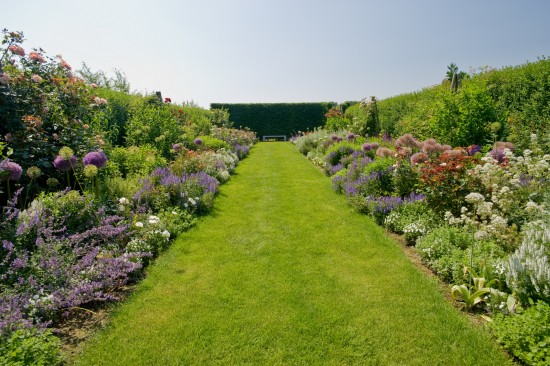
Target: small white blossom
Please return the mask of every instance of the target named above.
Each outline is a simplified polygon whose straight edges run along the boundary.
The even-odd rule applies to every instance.
[[[144,224],[141,222],[136,222],[135,225],[136,227],[140,227],[140,228],[144,227]]]

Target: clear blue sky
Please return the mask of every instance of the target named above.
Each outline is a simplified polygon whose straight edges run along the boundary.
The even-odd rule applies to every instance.
[[[73,67],[80,68],[83,61],[94,70],[110,71],[116,68],[125,72],[133,89],[143,92],[160,91],[176,103],[191,100],[208,109],[210,102],[290,102],[359,100],[372,95],[382,98],[416,90],[441,82],[450,63],[454,62],[464,71],[483,66],[499,67],[534,61],[540,56],[550,56],[550,0],[466,0],[458,1],[436,0],[344,0],[336,1],[314,0],[147,0],[100,0],[92,1],[70,0],[0,0],[0,27],[23,31],[27,40],[23,48],[42,47],[51,56],[61,53]]]

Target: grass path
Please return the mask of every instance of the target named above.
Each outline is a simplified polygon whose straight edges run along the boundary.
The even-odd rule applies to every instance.
[[[159,258],[133,296],[115,312],[111,324],[88,344],[75,363],[85,365],[362,365],[505,365],[510,363],[487,337],[444,300],[433,280],[428,279],[407,260],[398,246],[384,235],[383,231],[364,216],[351,211],[344,198],[331,191],[330,181],[289,143],[260,143],[253,148],[251,156],[242,162],[235,177],[221,189],[214,215],[205,218],[193,229],[180,237],[169,250]]]

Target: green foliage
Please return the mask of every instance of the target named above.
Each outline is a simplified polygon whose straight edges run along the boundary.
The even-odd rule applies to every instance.
[[[256,132],[258,136],[269,135],[285,135],[289,136],[298,134],[299,131],[307,131],[323,125],[325,122],[325,114],[335,103],[275,103],[271,104],[267,103],[261,104],[228,104],[212,103],[210,109],[215,109],[224,108],[228,110],[232,120],[236,126],[247,127]]]
[[[544,302],[540,301],[533,306],[515,315],[511,316],[498,315],[490,326],[498,341],[511,353],[527,365],[548,365],[550,360],[550,305]]]
[[[497,111],[495,103],[488,94],[485,85],[478,83],[468,83],[456,93],[450,91],[441,95],[441,99],[436,103],[430,123],[433,131],[433,137],[445,143],[455,146],[468,146],[472,144],[482,145],[488,143],[495,134],[489,127],[493,123],[499,121],[499,117]],[[499,129],[497,129],[497,139]]]
[[[133,112],[129,120],[127,132],[127,145],[133,145],[137,146],[146,145],[151,145],[156,147],[165,157],[169,157],[172,145],[180,139],[183,131],[177,119],[172,112],[169,106],[163,105],[158,106],[154,105],[146,105]]]
[[[229,128],[233,127],[233,122],[230,121],[230,115],[228,110],[223,108],[219,109],[211,109],[211,116],[210,118],[212,126]]]
[[[463,80],[461,86],[455,94],[450,89],[450,81],[416,92],[403,94],[377,102],[381,129],[395,135],[410,133],[422,140],[433,137],[443,142],[450,142],[455,146],[467,146],[473,143],[484,143],[495,138],[506,139],[512,142],[521,150],[528,147],[530,135],[534,133],[540,136],[547,135],[550,118],[550,60],[543,57],[536,62],[496,70],[484,69],[470,77],[459,72]],[[438,130],[435,136],[432,130],[432,126]],[[500,126],[495,132],[496,123]],[[447,140],[447,132],[451,133]]]
[[[385,220],[384,224],[389,230],[400,234],[404,233],[406,228],[413,224],[414,224],[424,227],[426,231],[431,231],[442,224],[442,219],[422,201],[415,201],[415,202],[404,204],[391,212]]]
[[[544,136],[549,132],[550,120],[550,59],[543,57],[536,62],[532,62],[499,70],[492,70],[481,74],[477,77],[484,80],[487,86],[487,91],[496,104],[498,109],[509,118],[505,122],[508,140],[514,143],[518,149],[522,150],[528,147],[530,142],[530,135],[534,133],[540,136]]]
[[[202,143],[200,147],[202,149],[208,149],[213,150],[215,151],[223,148],[224,149],[229,149],[229,144],[224,141],[211,136],[206,135],[204,136],[199,136],[199,137],[202,141]]]
[[[133,175],[143,176],[150,174],[156,167],[164,167],[167,165],[167,161],[160,153],[158,149],[149,144],[145,144],[140,146],[120,147],[116,147],[109,152],[110,162],[116,165],[124,178]]]
[[[36,330],[20,329],[4,337],[0,336],[0,365],[21,366],[33,365],[40,366],[51,366],[60,365],[62,361],[62,355],[60,349],[61,344],[58,338],[53,335],[50,331],[42,331]]]
[[[380,123],[378,107],[378,102],[374,96],[369,100],[364,99],[359,103],[352,106],[347,109],[345,115],[351,122],[348,122],[350,126],[349,129],[350,131],[360,135],[377,136],[380,132]]]
[[[441,226],[430,232],[418,240],[416,246],[422,258],[432,269],[439,276],[445,281],[457,284],[462,284],[468,281],[468,269],[478,272],[483,268],[490,270],[495,268],[498,261],[505,255],[502,249],[492,241],[479,241],[474,239],[473,235],[457,227]],[[470,267],[472,262],[473,268]]]
[[[102,87],[98,87],[95,91],[97,95],[109,101],[104,112],[104,117],[107,121],[106,126],[107,139],[114,145],[122,145],[127,132],[127,125],[132,113],[140,107],[144,102],[143,97],[136,95],[128,94],[124,92]]]
[[[393,178],[393,185],[395,189],[395,193],[399,196],[402,197],[408,196],[412,193],[417,191],[417,187],[419,180],[418,172],[414,169],[412,167],[409,161],[405,160],[404,161],[400,161],[397,167],[394,171]]]
[[[477,305],[482,303],[486,300],[486,295],[491,293],[496,289],[490,288],[496,281],[495,279],[488,281],[482,277],[473,277],[470,284],[466,284],[456,285],[452,286],[451,293],[453,300],[460,300],[464,303],[466,310],[470,311]]]

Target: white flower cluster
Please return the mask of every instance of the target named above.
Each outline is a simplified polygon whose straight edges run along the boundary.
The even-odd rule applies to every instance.
[[[537,228],[528,231],[522,244],[508,259],[508,263],[505,263],[506,281],[509,287],[516,293],[526,298],[533,297],[542,297],[550,300],[550,261],[546,251],[545,244],[550,246],[550,240],[543,244],[532,239],[547,238],[550,225],[544,228],[545,233],[537,233]]]
[[[535,202],[531,198],[542,196],[545,190],[549,188],[550,176],[550,154],[543,155],[542,151],[536,146],[536,136],[532,136],[532,141],[535,143],[530,150],[525,150],[522,156],[515,156],[511,150],[504,148],[507,164],[500,164],[489,155],[482,159],[483,163],[476,166],[469,170],[468,174],[480,182],[487,193],[486,195],[476,192],[469,193],[464,199],[472,206],[471,210],[463,206],[460,217],[455,217],[450,213],[446,213],[445,218],[449,224],[469,226],[475,230],[477,239],[494,239],[502,243],[514,241],[518,238],[517,227],[508,223],[513,222],[521,222],[536,217],[547,210],[544,204]]]

